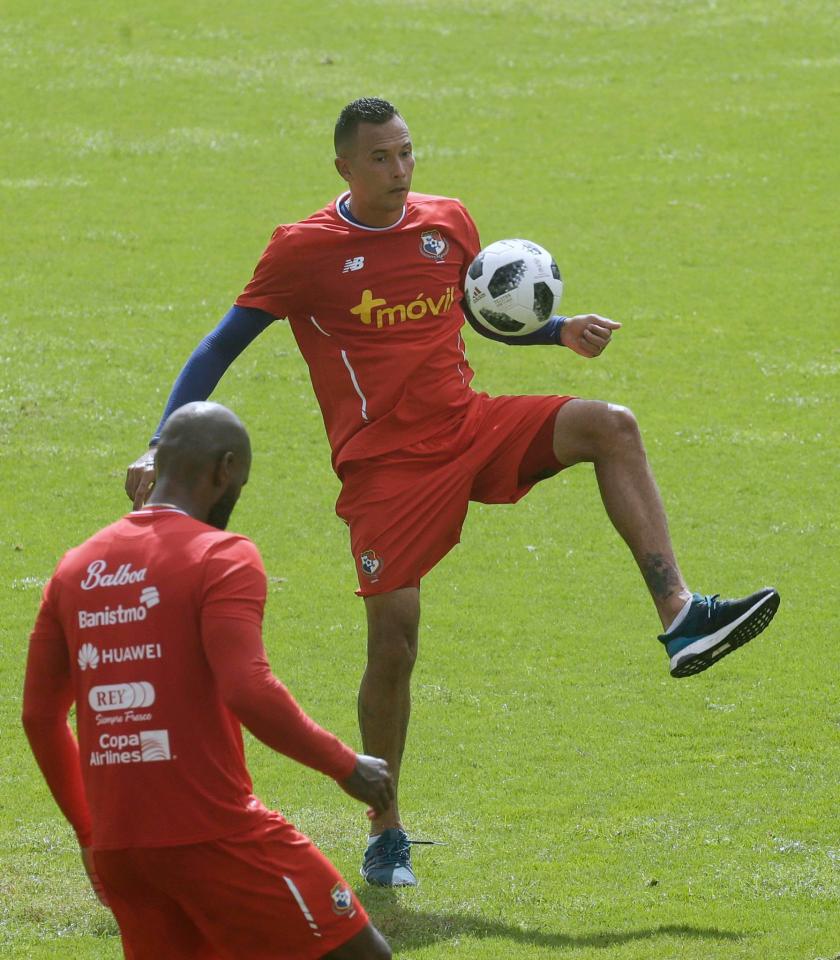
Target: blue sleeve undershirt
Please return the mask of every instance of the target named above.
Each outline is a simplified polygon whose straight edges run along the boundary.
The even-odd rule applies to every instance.
[[[208,398],[229,366],[255,338],[277,318],[259,309],[233,306],[222,319],[216,328],[201,341],[186,362],[174,384],[160,422],[150,445],[156,445],[165,421],[172,412],[187,403]]]
[[[149,444],[154,445],[158,442],[163,425],[172,412],[187,403],[208,398],[227,369],[252,341],[276,319],[273,315],[259,309],[234,306],[226,314],[215,329],[202,339],[186,362],[174,384],[159,424]],[[479,334],[489,339],[512,345],[560,344],[560,334],[566,317],[554,316],[538,330],[525,336],[511,337],[494,333],[475,321],[468,310],[464,310],[465,318]]]
[[[464,304],[464,314],[468,322],[477,333],[489,339],[509,345],[562,345],[561,338],[561,331],[568,317],[558,315],[554,315],[536,331],[522,336],[511,336],[493,332],[483,325],[477,322],[468,308]]]

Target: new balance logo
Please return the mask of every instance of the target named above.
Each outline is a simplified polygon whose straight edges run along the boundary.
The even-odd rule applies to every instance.
[[[365,260],[364,256],[357,256],[359,257],[351,258],[345,261],[342,273],[346,273],[361,270],[365,264]]]

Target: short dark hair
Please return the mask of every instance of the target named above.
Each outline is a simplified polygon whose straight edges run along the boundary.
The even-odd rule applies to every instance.
[[[335,124],[334,137],[335,151],[337,155],[355,136],[358,126],[362,123],[384,124],[400,114],[396,107],[388,101],[380,98],[371,97],[356,99],[343,108]]]

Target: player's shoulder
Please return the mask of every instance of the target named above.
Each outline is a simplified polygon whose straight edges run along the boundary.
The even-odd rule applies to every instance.
[[[206,551],[216,551],[221,550],[239,552],[244,554],[258,553],[256,545],[245,535],[215,527],[200,521],[194,520],[196,527],[195,538],[199,549]]]
[[[261,567],[262,561],[256,545],[246,536],[219,529],[187,515],[179,513],[153,519],[141,510],[128,514],[99,530],[82,543],[66,552],[57,566],[54,576],[62,579],[110,570],[106,556],[125,556],[127,563],[133,556],[146,557],[150,548],[145,532],[154,538],[155,548],[159,553],[162,549],[168,560],[181,564],[183,570],[200,563],[209,556],[224,556]]]
[[[269,256],[282,258],[284,263],[294,262],[296,258],[307,258],[311,256],[313,249],[317,250],[330,243],[333,239],[338,240],[346,233],[346,226],[342,223],[335,210],[335,200],[301,220],[279,225],[274,229],[266,251]]]
[[[263,571],[263,564],[261,555],[255,543],[246,536],[201,525],[205,527],[199,536],[201,552],[205,558],[211,558],[215,560],[225,560],[238,565],[249,565]]]
[[[291,243],[309,238],[313,233],[325,231],[338,230],[342,228],[342,222],[335,209],[336,200],[332,200],[322,208],[297,221],[281,224],[276,227],[271,239]]]
[[[411,192],[408,197],[408,203],[412,215],[411,220],[422,226],[426,224],[444,225],[457,229],[473,222],[471,217],[464,203],[458,198],[436,195],[416,193]]]
[[[106,558],[108,544],[111,543],[123,520],[118,520],[97,531],[82,542],[66,550],[59,559],[51,575],[45,584],[44,597],[56,602],[59,596],[64,594],[71,595],[80,589],[88,590],[98,583],[104,573],[109,572]]]
[[[458,198],[438,195],[410,192],[408,196],[408,203],[422,210],[430,209],[437,210],[445,210],[467,211],[464,203]]]
[[[85,540],[75,546],[68,549],[59,560],[54,575],[55,579],[65,575],[72,575],[75,571],[84,569],[96,561],[103,551],[124,528],[126,518],[122,517],[95,532]]]
[[[215,530],[203,535],[205,549],[198,566],[201,571],[201,589],[206,599],[213,595],[236,595],[244,591],[261,602],[265,601],[268,584],[265,568],[259,551],[254,543],[243,535]]]

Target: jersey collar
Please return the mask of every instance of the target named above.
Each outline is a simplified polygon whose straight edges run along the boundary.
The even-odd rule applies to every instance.
[[[365,225],[353,217],[351,211],[346,209],[346,202],[349,197],[351,192],[348,190],[338,197],[335,203],[335,209],[338,216],[345,222],[359,229],[374,232],[385,232],[393,229],[402,223],[406,216],[407,210],[407,204],[404,204],[401,215],[395,223],[385,227],[373,227]]]
[[[186,516],[190,516],[185,511],[171,504],[149,504],[137,510],[131,511],[130,516],[145,516],[174,513]]]

